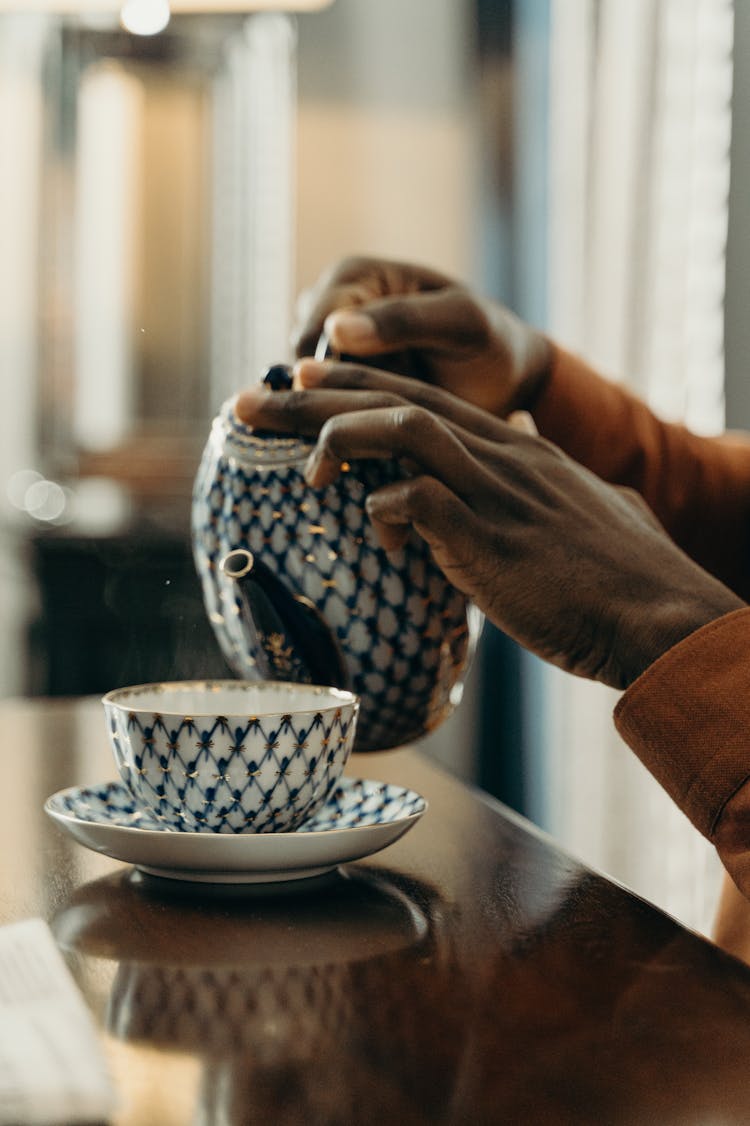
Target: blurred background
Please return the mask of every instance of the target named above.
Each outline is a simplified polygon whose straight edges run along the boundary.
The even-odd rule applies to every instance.
[[[750,11],[728,0],[305,0],[287,4],[229,0],[0,0],[0,694],[53,696],[98,693],[121,684],[228,672],[204,616],[189,543],[189,491],[211,418],[224,399],[276,361],[289,359],[295,297],[346,253],[369,253],[431,264],[498,298],[646,398],[658,412],[707,433],[750,424],[750,394],[744,374],[750,324],[742,305],[750,252],[748,136]],[[712,852],[617,740],[611,722],[614,694],[546,669],[487,627],[460,710],[424,744],[425,752],[535,821],[564,845],[700,930],[709,925],[719,875]]]

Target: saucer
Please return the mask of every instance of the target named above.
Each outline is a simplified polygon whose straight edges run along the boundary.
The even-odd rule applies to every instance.
[[[295,832],[230,834],[181,832],[165,829],[157,819],[138,809],[126,787],[120,782],[107,782],[89,788],[71,787],[52,795],[43,806],[50,817],[82,845],[110,857],[131,864],[147,874],[179,880],[212,883],[261,883],[297,880],[323,875],[341,864],[369,856],[393,843],[416,823],[428,807],[425,799],[415,792],[396,785],[363,779],[343,778],[321,810]]]

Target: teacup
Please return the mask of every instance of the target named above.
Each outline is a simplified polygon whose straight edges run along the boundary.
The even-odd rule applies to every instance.
[[[354,742],[359,703],[354,693],[333,688],[292,683],[228,681],[158,682],[113,690],[102,698],[118,771],[138,804],[163,822],[165,828],[188,832],[263,833],[295,830],[322,806],[344,770]]]

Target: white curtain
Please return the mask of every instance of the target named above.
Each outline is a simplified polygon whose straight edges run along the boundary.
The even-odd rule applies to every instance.
[[[296,35],[293,22],[283,14],[265,13],[248,17],[242,31],[229,39],[214,91],[212,302],[211,400],[214,408],[249,381],[259,377],[265,366],[288,359],[294,264],[294,180]]]
[[[125,440],[132,426],[135,406],[135,359],[133,315],[136,285],[139,163],[138,134],[144,109],[143,85],[117,65],[104,61],[85,70],[78,88],[76,126],[74,232],[75,259],[73,308],[75,372],[73,384],[73,433],[81,448],[107,450]]]
[[[696,431],[712,434],[723,429],[723,308],[731,111],[733,13],[731,0],[552,0],[550,155],[549,328],[554,337],[591,361],[598,369],[636,389],[662,417],[683,420]],[[545,674],[548,701],[546,743],[549,802],[540,819],[557,838],[593,866],[604,870],[697,930],[709,930],[718,888],[719,866],[713,851],[615,735],[611,715],[617,694],[551,671]]]

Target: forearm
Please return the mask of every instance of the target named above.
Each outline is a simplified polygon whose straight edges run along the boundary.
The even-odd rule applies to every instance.
[[[750,443],[741,435],[726,435],[719,438],[703,438],[678,425],[666,423],[657,418],[643,402],[618,385],[599,376],[582,361],[560,349],[555,349],[549,376],[530,405],[539,432],[605,480],[637,489],[675,540],[694,559],[744,597],[750,596]]]

